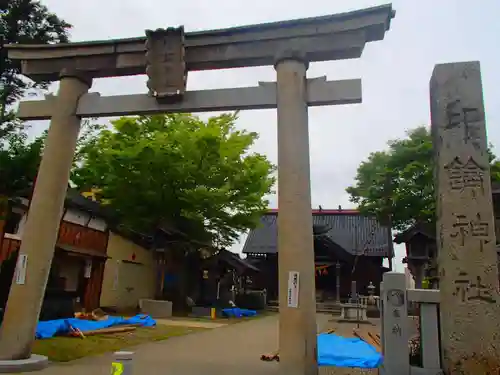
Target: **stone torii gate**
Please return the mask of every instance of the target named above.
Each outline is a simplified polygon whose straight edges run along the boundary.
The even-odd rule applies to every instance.
[[[22,73],[34,80],[60,81],[58,96],[47,96],[44,101],[28,101],[20,103],[19,116],[22,120],[51,119],[47,141],[39,171],[20,251],[25,266],[17,270],[25,273],[22,282],[12,284],[0,337],[0,359],[4,361],[30,359],[34,335],[52,259],[73,157],[82,117],[114,116],[176,112],[190,112],[274,108],[278,110],[279,233],[280,327],[279,331],[280,365],[287,374],[317,374],[314,266],[311,208],[308,126],[308,106],[361,103],[361,80],[329,81],[325,77],[306,80],[308,62],[359,58],[366,43],[383,39],[395,14],[391,4],[352,12],[321,17],[191,33],[185,33],[182,27],[147,32],[147,37],[94,42],[51,45],[7,45],[9,58],[22,61]],[[187,71],[259,66],[274,65],[277,72],[277,83],[260,83],[255,87],[194,91],[186,91]],[[93,78],[134,75],[147,73],[149,94],[102,97],[95,93],[88,93]]]

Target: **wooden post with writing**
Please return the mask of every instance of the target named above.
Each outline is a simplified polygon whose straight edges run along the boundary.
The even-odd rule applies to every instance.
[[[479,61],[436,65],[430,83],[430,97],[435,166],[437,209],[438,258],[440,294],[441,331],[443,366],[446,374],[496,374],[500,366],[500,303],[498,287],[498,272],[489,162],[480,68]]]
[[[383,310],[381,315],[382,329],[381,335],[384,359],[383,364],[380,368],[380,375],[410,375],[409,351],[408,340],[409,340],[408,319],[408,305],[406,287],[406,278],[403,273],[391,272],[386,272],[383,276],[383,286],[380,297],[380,302]]]

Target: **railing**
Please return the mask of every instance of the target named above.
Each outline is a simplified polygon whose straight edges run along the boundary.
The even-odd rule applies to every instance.
[[[440,354],[439,325],[438,307],[439,303],[439,290],[406,289],[405,275],[403,273],[389,272],[384,274],[380,289],[380,303],[382,328],[381,337],[384,360],[380,370],[380,375],[437,375],[442,374]],[[421,366],[410,366],[410,358],[409,341],[412,335],[409,324],[408,307],[410,303],[418,303],[420,308],[420,320],[417,328],[420,335],[420,344]]]
[[[77,248],[93,250],[101,253],[106,254],[108,236],[107,232],[103,232],[76,224],[65,221],[62,221],[60,227],[57,244],[62,245],[68,245]]]
[[[364,306],[372,305],[373,304],[372,301],[378,308],[380,304],[380,297],[378,296],[369,296],[359,295],[359,303]]]
[[[89,250],[99,253],[106,254],[107,248],[108,235],[107,232],[102,232],[76,224],[63,221],[61,224],[58,236],[57,245],[67,245],[78,249]],[[5,233],[2,241],[0,241],[1,245],[0,250],[0,263],[9,257],[11,253],[19,249],[21,242],[21,238],[17,235]]]

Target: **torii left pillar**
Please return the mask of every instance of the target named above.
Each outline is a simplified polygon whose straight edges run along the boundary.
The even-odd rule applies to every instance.
[[[78,103],[81,96],[87,93],[91,86],[92,80],[74,71],[62,71],[60,78],[60,86],[37,178],[19,253],[19,259],[24,259],[24,267],[18,263],[17,274],[12,284],[0,333],[0,360],[16,360],[29,358],[35,337],[35,333],[53,257],[71,169],[81,124],[81,120],[76,114]]]

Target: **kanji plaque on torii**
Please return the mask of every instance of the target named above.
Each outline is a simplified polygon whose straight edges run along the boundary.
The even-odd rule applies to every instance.
[[[184,27],[177,28],[159,29],[155,31],[147,30],[146,49],[146,73],[149,78],[147,84],[150,95],[156,98],[159,102],[164,101],[181,101],[186,89],[187,71],[185,60],[185,46]]]
[[[9,58],[23,60],[23,74],[34,80],[60,81],[59,94],[44,100],[21,102],[18,116],[23,119],[50,119],[51,123],[24,233],[20,254],[27,256],[26,282],[22,285],[12,284],[0,338],[0,359],[23,359],[30,356],[34,333],[52,257],[81,118],[171,112],[189,112],[276,108],[278,113],[279,224],[280,324],[279,336],[280,364],[288,375],[317,374],[315,283],[311,209],[308,122],[308,106],[361,103],[361,81],[357,79],[337,81],[328,81],[323,77],[306,80],[306,73],[309,62],[359,58],[366,43],[383,39],[395,14],[391,4],[352,12],[327,16],[191,33],[185,33],[183,27],[148,31],[146,37],[129,39],[55,45],[7,45]],[[191,71],[273,65],[277,73],[277,82],[261,83],[253,87],[234,88],[186,92],[187,73]],[[95,93],[88,93],[93,78],[133,75],[148,74],[148,94],[102,97]],[[298,308],[287,307],[287,280],[290,271],[295,271],[300,279]]]

